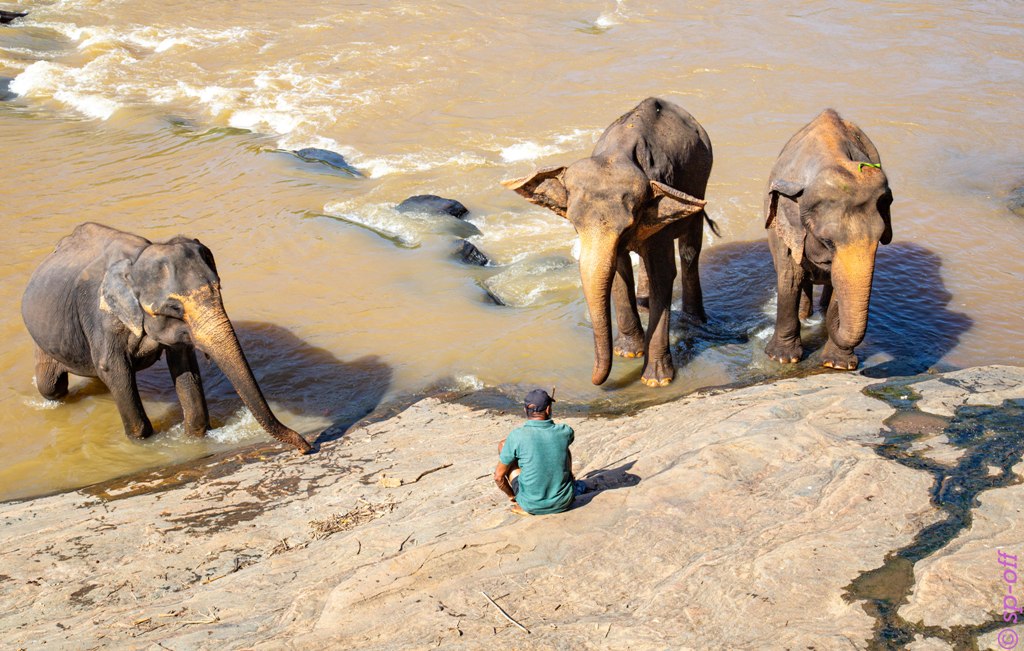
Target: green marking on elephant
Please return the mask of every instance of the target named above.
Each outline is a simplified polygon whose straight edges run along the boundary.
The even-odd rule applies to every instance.
[[[861,162],[859,165],[859,171],[863,171],[864,166],[865,167],[870,167],[878,169],[882,169],[880,164],[873,163],[869,163]]]

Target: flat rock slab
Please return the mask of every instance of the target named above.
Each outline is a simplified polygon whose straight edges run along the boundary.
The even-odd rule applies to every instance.
[[[285,453],[246,463],[228,475],[214,470],[185,482],[178,473],[0,506],[0,622],[7,644],[18,647],[119,648],[318,649],[482,648],[563,649],[866,648],[877,623],[859,603],[843,597],[854,578],[881,565],[889,551],[907,545],[940,515],[930,501],[931,476],[882,457],[874,449],[892,407],[860,391],[878,380],[836,373],[685,398],[626,417],[565,419],[577,431],[573,451],[576,473],[595,489],[564,514],[525,518],[514,515],[491,481],[498,443],[521,419],[428,398],[386,420],[358,426],[310,458]],[[1012,500],[990,500],[992,527],[976,535],[989,554],[967,577],[989,582],[997,578],[993,548],[1020,540],[1008,521],[1020,517]],[[939,640],[920,636],[915,649],[944,648]],[[530,633],[508,622],[485,593]],[[957,610],[926,599],[922,608]]]

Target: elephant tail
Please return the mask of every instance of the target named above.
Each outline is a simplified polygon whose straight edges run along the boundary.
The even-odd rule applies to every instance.
[[[714,220],[711,219],[706,212],[703,212],[704,218],[710,228],[716,237],[721,237],[721,234],[717,224]]]

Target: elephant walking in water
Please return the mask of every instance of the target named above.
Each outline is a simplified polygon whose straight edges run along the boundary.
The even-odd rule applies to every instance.
[[[598,141],[591,156],[569,165],[541,169],[526,177],[502,182],[531,202],[547,208],[571,221],[581,240],[580,268],[582,285],[594,329],[595,361],[591,382],[601,385],[609,376],[612,354],[628,357],[645,356],[642,382],[651,387],[667,386],[675,375],[669,344],[670,309],[675,275],[674,247],[678,239],[683,291],[683,312],[696,320],[706,321],[697,265],[703,238],[703,223],[706,218],[703,200],[713,161],[710,140],[701,125],[685,110],[664,100],[649,97],[608,127]],[[638,313],[630,251],[640,254],[650,285],[648,330],[645,337]],[[619,334],[613,345],[610,320],[610,298],[614,301]]]
[[[166,350],[167,362],[183,410],[186,432],[200,437],[209,429],[209,417],[194,348],[199,347],[217,363],[261,426],[277,440],[293,445],[302,453],[310,452],[311,445],[297,433],[280,423],[271,411],[251,371],[222,303],[219,278],[211,251],[197,240],[180,236],[159,244],[138,236],[93,223],[79,225],[70,236],[65,237],[33,273],[22,300],[22,317],[36,345],[36,381],[39,392],[48,399],[60,399],[68,393],[68,374],[99,378],[109,388],[120,413],[128,437],[145,438],[154,432],[137,391],[136,372],[153,365]]]
[[[769,231],[769,244],[777,276],[778,300],[775,333],[765,349],[769,357],[782,363],[795,363],[801,359],[800,319],[811,315],[814,284],[824,285],[821,302],[829,338],[821,357],[825,367],[852,370],[859,364],[853,349],[863,341],[867,323],[875,257],[878,244],[888,244],[892,238],[890,208],[893,198],[875,146],[859,128],[829,108],[789,139],[772,168],[764,202],[765,226]]]

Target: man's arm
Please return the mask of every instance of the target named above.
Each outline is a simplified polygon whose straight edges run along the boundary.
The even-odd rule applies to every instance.
[[[500,490],[508,496],[511,502],[515,500],[515,494],[508,480],[508,477],[512,469],[512,465],[507,465],[499,461],[494,473],[494,480]]]

